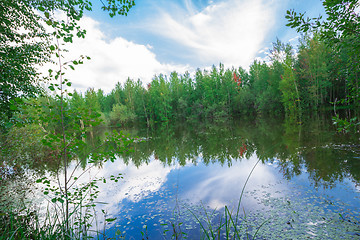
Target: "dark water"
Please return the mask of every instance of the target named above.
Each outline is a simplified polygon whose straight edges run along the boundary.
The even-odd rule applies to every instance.
[[[214,228],[224,221],[225,205],[236,216],[240,196],[245,183],[252,169],[256,165],[245,187],[240,206],[239,219],[239,227],[243,239],[252,239],[258,228],[257,239],[360,239],[360,143],[358,135],[344,135],[335,132],[331,122],[326,119],[317,117],[306,121],[301,125],[274,119],[235,120],[209,124],[174,124],[156,128],[151,130],[135,128],[126,131],[146,140],[133,144],[134,151],[131,155],[120,157],[113,162],[107,162],[89,172],[89,176],[105,177],[122,173],[124,178],[118,182],[112,182],[99,185],[100,189],[97,211],[105,210],[107,217],[113,217],[117,220],[106,224],[106,235],[113,236],[120,233],[128,239],[169,239],[178,234],[189,239],[203,239],[205,235],[200,226],[208,229],[208,222]],[[221,238],[225,238],[225,227],[220,232]]]

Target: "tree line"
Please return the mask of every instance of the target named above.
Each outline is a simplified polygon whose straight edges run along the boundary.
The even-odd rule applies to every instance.
[[[136,80],[128,79],[122,84],[118,82],[115,87],[110,93],[106,94],[101,89],[97,90],[90,88],[84,93],[74,91],[71,97],[66,99],[66,107],[73,110],[87,109],[89,113],[99,113],[104,122],[114,125],[122,125],[133,122],[145,122],[148,126],[157,122],[165,122],[177,120],[186,120],[223,119],[247,115],[271,114],[282,115],[299,122],[304,114],[341,107],[356,109],[359,105],[358,90],[358,81],[359,69],[352,71],[345,71],[345,67],[351,59],[347,53],[330,47],[315,33],[311,36],[305,34],[299,41],[299,45],[296,52],[291,44],[285,44],[278,40],[274,43],[267,62],[255,60],[250,66],[248,71],[241,67],[237,68],[225,69],[223,65],[203,70],[198,69],[192,78],[191,73],[180,74],[174,71],[168,76],[160,74],[154,77],[150,83],[145,86],[140,79]],[[57,101],[50,96],[44,96],[46,100]]]

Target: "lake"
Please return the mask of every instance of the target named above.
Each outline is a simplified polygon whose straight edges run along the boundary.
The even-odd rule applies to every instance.
[[[281,119],[267,118],[229,120],[216,123],[168,124],[151,129],[134,127],[123,131],[143,140],[132,144],[133,152],[128,155],[119,156],[114,162],[108,161],[93,168],[85,174],[85,178],[117,176],[120,172],[123,178],[116,182],[99,183],[99,190],[96,209],[98,213],[98,224],[106,229],[107,236],[123,236],[127,239],[203,239],[212,238],[212,233],[218,239],[226,239],[225,225],[220,231],[215,229],[226,221],[235,221],[241,239],[286,239],[360,239],[360,143],[358,135],[346,135],[335,132],[330,120],[325,116],[313,116],[302,123],[290,123]],[[112,220],[105,223],[103,214]],[[83,170],[76,170],[75,175],[80,174]],[[228,220],[231,212],[232,219]]]

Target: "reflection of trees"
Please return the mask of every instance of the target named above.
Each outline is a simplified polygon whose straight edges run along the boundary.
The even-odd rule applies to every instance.
[[[59,165],[56,157],[58,153],[57,149],[52,149],[42,144],[41,140],[45,134],[39,125],[31,124],[24,127],[15,127],[11,129],[7,135],[0,135],[0,142],[1,147],[0,156],[0,167],[2,171],[5,167],[17,169],[19,171],[24,171],[27,169],[33,169],[41,175],[44,174],[45,169],[49,171],[56,171]],[[13,171],[6,175],[16,174]]]
[[[12,213],[15,209],[19,210],[19,213],[24,210],[28,202],[29,196],[33,197],[32,189],[34,184],[34,180],[28,177],[30,174],[24,171],[24,169],[17,165],[13,166],[8,166],[4,164],[0,166],[0,217],[0,229],[7,220],[8,213]],[[28,209],[29,212],[33,211],[33,209]]]
[[[358,137],[354,136],[346,136],[338,134],[334,131],[327,128],[330,124],[327,122],[325,117],[317,116],[313,119],[310,119],[303,128],[301,140],[299,140],[301,148],[301,154],[302,162],[307,170],[312,181],[316,185],[321,185],[325,187],[330,187],[334,186],[335,182],[343,180],[343,178],[349,176],[359,180],[360,166],[351,165],[349,160],[354,159],[350,151],[342,147],[338,148],[337,145],[342,146],[346,145],[348,143],[358,142]],[[353,171],[353,174],[349,175],[350,171]]]
[[[134,146],[134,152],[129,157],[124,156],[126,163],[131,159],[137,167],[143,163],[148,161],[152,156],[166,165],[171,165],[177,160],[180,165],[184,166],[187,162],[191,162],[197,165],[197,159],[200,155],[204,164],[209,164],[215,162],[219,162],[230,166],[233,160],[246,156],[249,157],[253,151],[252,146],[248,145],[246,139],[242,138],[238,127],[230,124],[214,125],[202,124],[188,126],[180,125],[163,126],[155,129],[148,135],[149,139]]]
[[[302,126],[297,123],[270,118],[261,118],[249,120],[243,119],[220,124],[212,124],[200,123],[188,125],[176,124],[161,126],[145,133],[138,132],[141,137],[148,137],[146,141],[135,144],[133,153],[129,156],[123,156],[125,163],[131,161],[137,166],[148,163],[153,158],[160,161],[165,165],[170,165],[176,162],[183,166],[189,162],[196,164],[199,156],[205,164],[217,162],[231,166],[232,162],[244,158],[248,158],[255,153],[262,162],[273,162],[275,159],[279,161],[278,166],[280,172],[289,179],[300,174],[305,168],[313,184],[328,187],[333,186],[336,181],[340,181],[349,175],[358,183],[360,179],[360,167],[355,158],[357,153],[345,148],[342,144],[353,144],[359,139],[354,136],[350,139],[346,136],[340,135],[328,128],[329,124],[325,117],[308,119]]]
[[[25,173],[30,170],[37,176],[42,177],[47,172],[53,174],[57,174],[59,169],[62,169],[64,162],[59,160],[60,150],[60,144],[52,146],[45,145],[42,141],[48,133],[40,126],[36,124],[30,124],[23,127],[13,127],[6,136],[4,135],[0,135],[0,144],[2,148],[0,150],[0,174],[6,167],[20,170]],[[112,149],[110,145],[104,143],[106,129],[101,127],[95,128],[94,126],[93,132],[87,134],[84,138],[86,144],[80,145],[80,147],[72,148],[72,153],[71,160],[80,162],[79,164],[84,170],[87,165],[90,155],[97,155],[101,160],[101,154],[105,154]],[[9,175],[14,175],[14,170],[9,173],[6,173],[8,177],[12,177]],[[128,132],[124,130],[123,135],[132,134],[132,131]],[[97,161],[94,165],[101,166],[101,161]]]
[[[302,125],[292,122],[271,118],[243,119],[233,120],[216,124],[212,123],[172,124],[158,126],[152,129],[134,127],[130,129],[123,130],[123,133],[147,139],[145,141],[134,143],[131,155],[122,154],[121,156],[126,164],[132,162],[138,167],[143,164],[147,164],[153,159],[160,161],[165,165],[179,164],[183,166],[190,162],[196,165],[199,158],[205,165],[217,162],[231,167],[233,161],[251,157],[255,153],[262,162],[271,162],[278,160],[278,170],[288,179],[301,174],[302,170],[306,169],[313,184],[329,187],[349,176],[356,182],[360,183],[360,165],[358,159],[360,155],[359,144],[359,136],[346,136],[338,134],[332,129],[328,129],[329,124],[325,117],[317,116],[308,120]],[[2,142],[14,145],[17,150],[11,151],[11,146],[7,146],[8,151],[2,153],[2,160],[9,165],[27,169],[32,169],[40,175],[45,171],[57,172],[59,164],[54,154],[44,147],[39,140],[43,134],[37,126],[31,126],[37,129],[37,135],[30,135],[23,128],[12,134],[9,140]],[[97,147],[103,142],[105,129],[94,129],[94,133],[86,138],[88,148],[78,149],[74,156],[74,160],[82,159],[81,164],[84,169],[87,164],[88,154],[95,148],[102,152],[107,152],[106,146]],[[100,161],[97,166],[102,166]]]

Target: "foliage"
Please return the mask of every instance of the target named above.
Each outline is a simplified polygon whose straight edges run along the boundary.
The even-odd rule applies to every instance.
[[[316,84],[316,88],[311,89],[312,95],[316,94],[321,96],[320,98],[322,102],[324,91],[328,91],[329,87],[339,85],[335,82],[340,82],[341,89],[344,92],[340,98],[332,96],[331,102],[340,101],[358,107],[360,103],[359,72],[360,67],[359,62],[360,43],[359,39],[360,33],[360,28],[359,1],[355,0],[324,0],[323,3],[326,15],[326,20],[321,16],[317,18],[305,18],[305,13],[298,13],[293,10],[287,11],[286,18],[289,20],[287,26],[294,28],[299,32],[307,33],[310,32],[316,33],[332,52],[332,58],[327,58],[333,62],[329,65],[333,68],[329,71],[324,61],[317,61],[320,66],[315,66],[316,73],[314,78],[329,78],[327,73],[331,72],[334,77],[332,82],[328,81],[320,81]],[[323,59],[327,57],[322,55],[327,52],[321,49],[313,56],[314,58],[309,57],[309,60],[319,57]],[[310,69],[313,65],[309,64],[308,66]],[[342,80],[346,84],[341,84]],[[316,95],[315,99],[319,98]]]
[[[2,147],[1,158],[7,165],[12,166],[17,166],[26,169],[42,169],[46,168],[53,171],[57,169],[58,165],[53,161],[57,158],[55,157],[59,152],[55,149],[51,149],[43,145],[41,141],[46,134],[41,126],[37,124],[30,124],[20,127],[15,127],[11,128],[6,137],[2,142]]]
[[[58,233],[57,239],[82,238],[88,237],[87,229],[91,226],[90,218],[94,216],[89,212],[89,208],[93,207],[96,196],[96,184],[99,180],[106,181],[105,179],[94,179],[84,184],[77,183],[83,172],[78,176],[74,176],[74,172],[69,173],[68,167],[72,159],[79,159],[74,171],[87,159],[94,165],[101,161],[114,160],[117,154],[129,151],[128,144],[132,141],[121,133],[114,132],[108,135],[104,142],[96,146],[84,139],[93,137],[94,128],[101,123],[100,105],[98,101],[98,95],[92,88],[85,93],[85,101],[76,93],[74,100],[68,100],[73,95],[66,88],[71,86],[71,82],[65,77],[65,73],[68,68],[74,70],[76,65],[83,64],[84,59],[91,59],[83,56],[69,62],[63,62],[62,53],[66,50],[62,48],[62,42],[72,42],[74,36],[85,38],[86,30],[81,29],[78,24],[85,10],[91,10],[91,1],[41,1],[25,0],[21,1],[1,1],[1,7],[2,29],[0,37],[1,43],[1,86],[2,107],[3,111],[0,120],[2,125],[12,117],[14,110],[18,110],[17,115],[11,120],[20,126],[9,129],[15,134],[11,136],[7,134],[3,137],[7,147],[2,150],[9,160],[4,164],[17,164],[21,159],[18,154],[26,152],[32,154],[29,158],[36,158],[33,148],[39,147],[35,152],[43,148],[48,149],[49,155],[44,157],[48,161],[55,160],[57,167],[57,183],[53,183],[47,176],[37,180],[45,185],[43,194],[50,197],[49,202],[53,202],[53,208],[45,222],[40,228],[49,226],[47,238]],[[25,97],[36,96],[40,91],[36,84],[40,81],[35,64],[42,64],[49,60],[51,55],[55,56],[58,62],[57,69],[49,69],[49,74],[45,79],[49,84],[49,90],[54,93],[52,97],[47,97],[26,101]],[[103,8],[112,17],[117,14],[126,15],[130,8],[134,5],[134,1],[107,0]],[[29,136],[25,139],[30,141],[23,146],[9,146],[20,142],[14,142],[17,137],[19,131],[26,131]],[[66,15],[66,19],[59,19],[54,11],[60,11]],[[61,170],[64,175],[62,181],[58,180]],[[119,177],[112,176],[111,180],[118,181]],[[51,30],[45,30],[43,24],[47,25]],[[22,106],[15,106],[15,102],[22,103]],[[10,148],[15,147],[17,153]],[[74,204],[74,208],[69,207]]]
[[[318,109],[326,103],[328,103],[332,100],[330,93],[332,91],[333,81],[334,78],[331,77],[329,73],[329,67],[330,51],[323,42],[320,41],[316,33],[313,38],[305,37],[302,41],[300,46],[297,66],[296,66],[298,70],[297,73],[299,80],[300,88],[306,91],[302,91],[303,107],[306,108]]]
[[[319,31],[322,38],[327,40],[334,44],[348,44],[343,41],[349,38],[358,37],[360,33],[360,17],[358,13],[359,2],[356,0],[323,0],[323,4],[327,18],[324,21],[322,16],[315,18],[305,18],[305,13],[296,13],[295,10],[288,10],[286,17],[288,20],[287,26],[297,29],[298,32]],[[354,53],[358,51],[360,46],[357,40],[352,47],[354,49]]]
[[[119,123],[122,124],[130,122],[134,120],[135,118],[135,114],[129,109],[124,105],[118,104],[117,104],[113,106],[113,109],[110,114],[110,123],[115,124]]]
[[[0,101],[0,124],[3,128],[12,116],[17,107],[18,103],[22,103],[23,98],[36,96],[43,91],[38,83],[43,79],[40,79],[37,67],[45,63],[50,61],[50,54],[56,54],[56,44],[51,44],[52,38],[61,39],[65,42],[71,42],[74,36],[85,38],[86,31],[78,26],[79,21],[83,16],[85,10],[92,11],[92,4],[90,0],[80,1],[68,1],[56,0],[52,1],[40,0],[10,0],[0,2],[0,18],[1,22],[0,35],[0,57],[1,61],[0,70]],[[127,15],[127,13],[135,4],[133,0],[107,0],[103,5],[102,9],[109,12],[109,16],[122,15]],[[58,19],[55,15],[55,11],[64,13],[67,17],[65,20]],[[45,30],[44,25],[47,25],[51,30]],[[70,64],[70,68],[74,67]]]
[[[33,10],[30,1],[9,0],[0,2],[0,22],[2,23],[0,27],[0,88],[0,125],[4,126],[16,109],[17,103],[21,102],[21,98],[34,96],[41,92],[36,66],[40,65],[49,59],[49,55],[47,48],[49,44],[47,35],[40,21],[40,17]]]
[[[349,122],[347,119],[343,119],[339,118],[339,115],[337,115],[332,118],[333,120],[333,124],[336,125],[338,133],[339,132],[347,133],[352,132],[357,132],[360,125],[360,122],[358,122],[357,117],[352,117]]]
[[[2,223],[0,226],[0,234],[2,239],[39,239],[47,235],[45,230],[38,227],[39,221],[37,214],[35,212],[24,209],[18,211],[12,211],[4,213],[0,212],[0,220]],[[55,239],[55,237],[57,236],[53,235]]]

